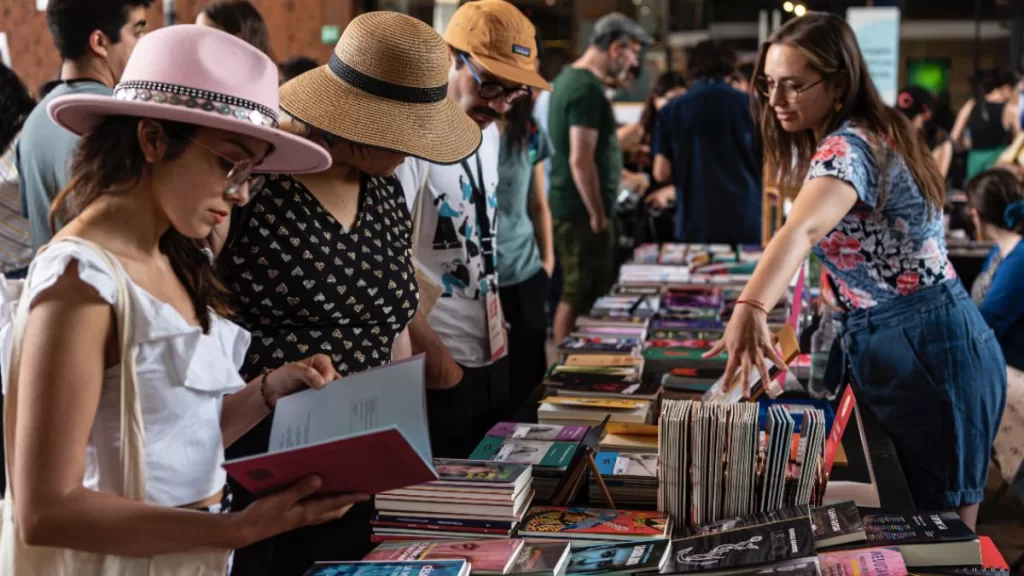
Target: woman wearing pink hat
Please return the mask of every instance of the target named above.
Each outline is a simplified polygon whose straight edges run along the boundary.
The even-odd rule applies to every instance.
[[[286,531],[340,517],[361,495],[309,500],[321,484],[315,477],[231,515],[203,513],[225,511],[223,449],[267,416],[280,397],[337,377],[328,357],[318,356],[294,362],[247,383],[238,376],[250,335],[224,318],[228,311],[209,258],[197,245],[235,206],[247,202],[251,172],[310,173],[328,168],[331,158],[317,145],[277,129],[278,87],[276,66],[255,48],[224,32],[188,25],[157,30],[140,41],[113,96],[71,96],[53,100],[48,111],[59,125],[84,136],[72,167],[72,181],[55,201],[50,221],[66,225],[34,261],[23,286],[3,282],[2,341],[5,352],[5,437],[9,483],[0,533],[0,574],[223,574],[228,551]]]

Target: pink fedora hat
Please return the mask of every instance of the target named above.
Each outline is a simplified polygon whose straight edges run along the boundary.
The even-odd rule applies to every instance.
[[[85,135],[106,118],[112,116],[134,116],[181,122],[250,136],[271,143],[272,150],[255,171],[268,173],[304,173],[321,171],[331,166],[331,158],[321,147],[307,140],[278,129],[278,68],[266,55],[239,38],[215,29],[193,25],[177,25],[156,30],[142,38],[136,46],[113,96],[79,95],[55,98],[48,106],[49,115],[59,125],[79,135]]]

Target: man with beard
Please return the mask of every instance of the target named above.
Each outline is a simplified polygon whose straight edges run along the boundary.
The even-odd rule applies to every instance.
[[[518,9],[503,0],[480,0],[460,6],[446,29],[445,38],[452,52],[448,86],[427,89],[446,89],[451,99],[476,121],[482,131],[482,142],[476,154],[459,164],[444,167],[411,157],[395,172],[401,181],[414,221],[413,253],[421,292],[420,308],[409,328],[414,353],[426,353],[427,400],[433,456],[465,458],[491,426],[509,411],[509,381],[506,338],[497,286],[495,223],[500,135],[495,123],[516,103],[531,96],[531,89],[551,89],[536,70],[537,50],[534,27]],[[443,287],[443,295],[433,303],[423,285],[432,283]]]
[[[564,287],[554,320],[554,340],[558,343],[572,331],[577,315],[588,312],[598,297],[606,293],[614,280],[614,232],[611,218],[621,179],[622,157],[613,110],[605,94],[604,78],[622,78],[627,71],[638,65],[641,47],[653,41],[641,26],[621,13],[611,13],[596,21],[591,45],[580,59],[561,73],[555,80],[548,119],[553,150],[550,183],[550,205],[553,218],[557,258],[563,267]]]

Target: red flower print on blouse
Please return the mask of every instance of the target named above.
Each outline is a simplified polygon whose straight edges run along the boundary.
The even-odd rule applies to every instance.
[[[852,270],[865,261],[864,255],[860,252],[861,248],[861,243],[855,238],[848,236],[841,232],[836,231],[825,237],[821,242],[821,246],[829,260],[840,270]]]
[[[860,297],[849,288],[848,284],[840,279],[837,280],[840,295],[848,304],[852,309],[860,308],[862,303]]]
[[[844,158],[849,152],[849,145],[845,138],[841,136],[830,136],[820,145],[812,159],[812,162],[824,162],[834,158]]]
[[[897,288],[901,295],[909,295],[914,293],[920,288],[920,275],[918,272],[910,271],[905,271],[897,278]]]

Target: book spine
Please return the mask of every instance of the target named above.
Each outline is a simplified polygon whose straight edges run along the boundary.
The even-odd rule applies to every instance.
[[[437,526],[444,528],[453,528],[491,530],[506,532],[512,529],[514,522],[500,521],[454,519],[448,518],[415,517],[407,516],[389,516],[377,514],[370,524],[380,523],[409,525],[426,527]]]

